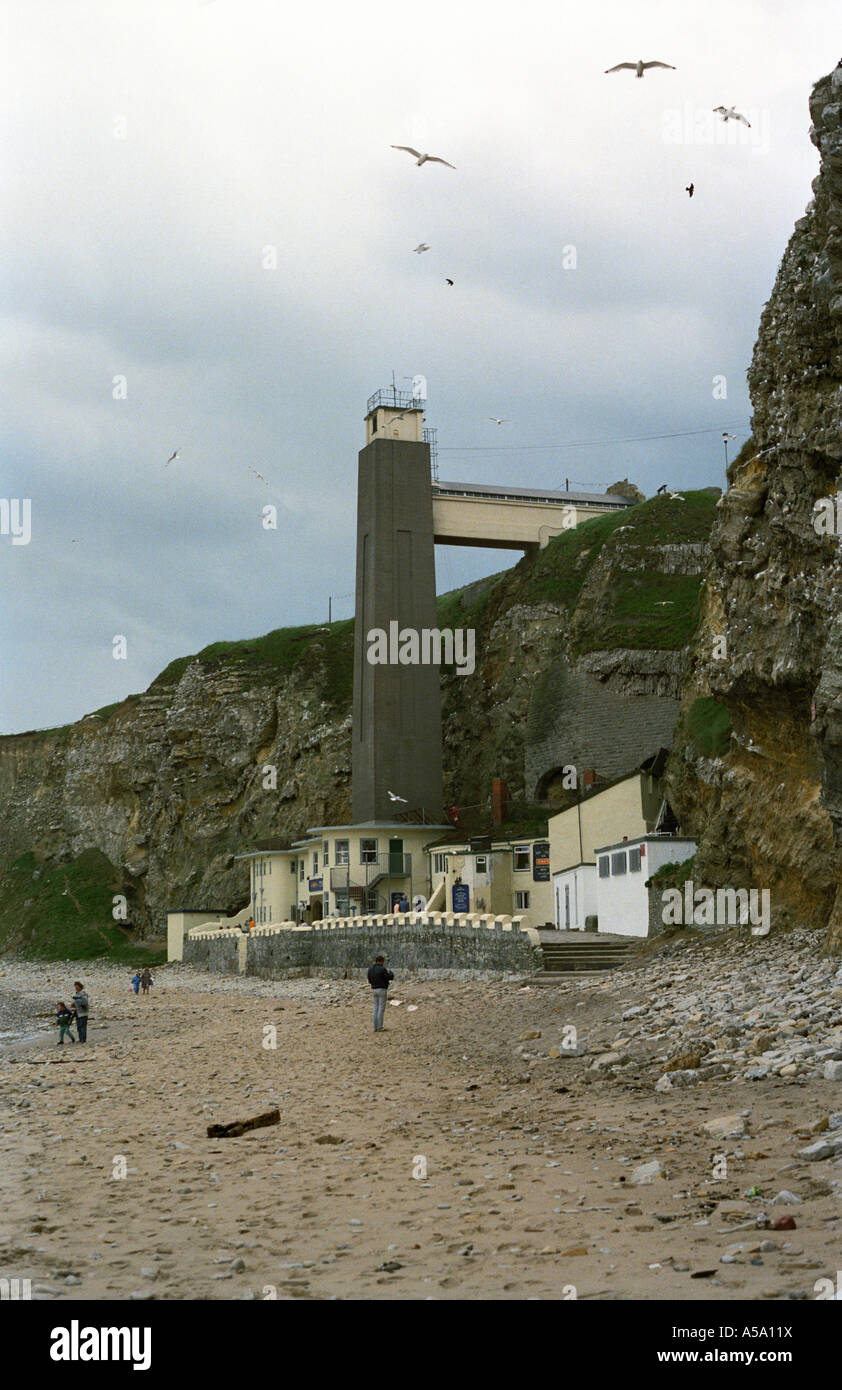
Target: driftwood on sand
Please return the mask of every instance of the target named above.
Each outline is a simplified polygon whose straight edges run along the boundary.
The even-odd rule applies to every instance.
[[[237,1137],[251,1130],[280,1123],[280,1112],[277,1108],[246,1120],[224,1124],[215,1124],[207,1127],[207,1136],[210,1138]]]

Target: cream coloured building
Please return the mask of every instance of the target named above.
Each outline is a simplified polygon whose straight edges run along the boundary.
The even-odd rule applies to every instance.
[[[635,839],[654,832],[666,807],[661,778],[654,772],[640,770],[611,785],[587,795],[575,805],[551,817],[548,822],[553,898],[552,919],[560,930],[584,930],[588,919],[597,917],[597,848],[612,843]]]
[[[431,912],[460,912],[522,918],[523,927],[540,927],[553,922],[553,895],[550,875],[549,840],[544,836],[509,839],[486,837],[489,842],[440,842],[429,845],[431,894],[427,905]]]
[[[445,827],[394,822],[374,822],[355,825],[315,827],[303,838],[283,848],[279,842],[237,857],[250,863],[250,906],[256,926],[288,921],[313,922],[329,915],[343,917],[392,912],[404,898],[410,909],[428,901],[430,886],[426,846]]]

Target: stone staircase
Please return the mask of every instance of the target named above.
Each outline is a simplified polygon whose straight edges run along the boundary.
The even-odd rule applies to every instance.
[[[542,931],[540,935],[543,960],[542,976],[551,976],[609,970],[633,963],[639,943],[636,938],[603,935],[596,933],[575,931],[567,932]]]

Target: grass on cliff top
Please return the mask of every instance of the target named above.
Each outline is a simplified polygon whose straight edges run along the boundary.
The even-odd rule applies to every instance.
[[[521,586],[521,596],[524,601],[547,599],[572,606],[578,597],[590,571],[604,547],[621,527],[627,528],[619,539],[625,549],[656,547],[660,545],[700,542],[708,540],[713,523],[717,498],[709,492],[700,490],[683,492],[684,501],[676,501],[663,494],[630,508],[597,517],[559,535],[535,556]]]
[[[121,875],[98,849],[90,849],[64,864],[47,864],[31,852],[19,856],[0,877],[0,953],[13,953],[24,958],[78,960],[101,958],[129,965],[158,963],[166,958],[164,951],[130,943],[128,929],[118,926],[111,915],[113,895],[123,890]]]

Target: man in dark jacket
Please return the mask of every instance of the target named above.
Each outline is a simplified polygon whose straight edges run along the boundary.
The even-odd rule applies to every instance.
[[[393,973],[388,971],[385,966],[385,958],[380,954],[373,965],[368,968],[367,977],[372,990],[372,994],[374,1002],[374,1013],[373,1017],[374,1031],[385,1031],[383,1022],[389,982],[394,978]]]

